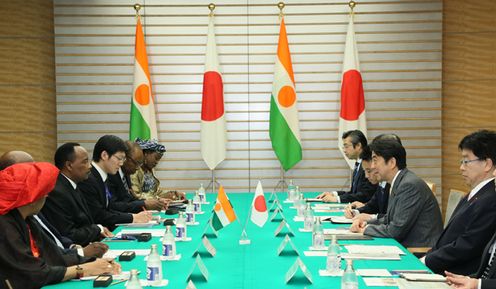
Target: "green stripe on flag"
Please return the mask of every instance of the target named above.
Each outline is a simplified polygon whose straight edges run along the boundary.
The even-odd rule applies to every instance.
[[[212,218],[212,227],[217,231],[223,228],[224,227],[221,222],[219,218],[215,212],[215,210]]]
[[[300,142],[296,138],[275,102],[274,95],[271,96],[270,119],[270,126],[269,131],[273,149],[283,168],[287,171],[302,159],[302,150]]]
[[[130,135],[129,139],[133,141],[134,140],[138,137],[142,139],[144,139],[149,140],[151,136],[151,133],[149,125],[146,122],[141,114],[141,113],[136,107],[134,102],[131,103],[130,130]]]

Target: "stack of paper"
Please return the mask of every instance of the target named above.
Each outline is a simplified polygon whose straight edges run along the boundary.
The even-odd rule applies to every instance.
[[[405,254],[400,248],[396,246],[374,245],[346,245],[345,248],[347,249],[348,253],[357,254],[374,254],[378,255],[383,254],[387,255],[388,254],[405,255]]]

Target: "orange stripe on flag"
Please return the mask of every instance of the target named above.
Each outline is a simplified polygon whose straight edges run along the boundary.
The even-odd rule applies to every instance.
[[[143,70],[145,72],[149,82],[151,84],[147,57],[146,46],[144,36],[140,19],[140,17],[138,17],[136,28],[136,34],[135,53],[135,57],[138,63],[139,63]]]
[[[231,223],[232,221],[236,220],[236,216],[232,206],[224,190],[223,186],[220,186],[218,195],[217,199],[221,206],[226,216]]]
[[[287,38],[286,30],[284,20],[284,18],[282,18],[280,26],[280,30],[277,55],[280,61],[285,68],[291,79],[294,85],[294,83],[295,83],[290,53],[289,46]]]

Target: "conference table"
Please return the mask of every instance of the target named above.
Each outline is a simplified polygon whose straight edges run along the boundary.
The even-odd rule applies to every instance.
[[[203,214],[196,215],[197,226],[188,226],[187,235],[193,239],[188,242],[176,242],[177,253],[182,255],[179,261],[163,261],[163,278],[170,281],[165,288],[187,288],[187,279],[196,259],[192,255],[198,248],[202,249],[200,255],[209,273],[208,282],[202,279],[197,267],[193,275],[194,284],[198,288],[260,289],[265,288],[341,288],[341,277],[319,277],[319,269],[326,269],[326,256],[305,256],[304,252],[311,246],[311,233],[300,232],[299,228],[303,228],[303,222],[295,222],[296,210],[291,208],[292,204],[284,202],[287,194],[278,192],[277,197],[282,207],[284,216],[294,235],[291,239],[299,254],[277,254],[278,248],[286,235],[273,236],[280,222],[269,221],[261,228],[248,220],[253,197],[253,193],[230,193],[228,196],[237,215],[237,220],[219,231],[216,239],[211,234],[209,240],[217,251],[214,257],[210,256],[201,244],[201,238],[208,224],[215,202],[216,194],[207,194],[208,205],[202,205]],[[393,239],[375,238],[371,240],[338,240],[339,245],[356,244],[399,246],[406,254],[401,256],[401,260],[354,260],[354,269],[422,270],[428,270],[419,260]],[[153,237],[149,242],[126,241],[107,242],[111,250],[124,250],[150,249],[152,243],[156,245],[162,253],[160,237]],[[302,272],[298,272],[290,282],[285,282],[285,274],[299,256],[312,275],[313,284],[307,281]],[[143,256],[137,256],[133,260],[120,262],[123,271],[138,269],[140,279],[146,279],[146,262]],[[93,281],[75,280],[43,287],[53,289],[84,288],[93,288]],[[251,242],[249,245],[240,245],[239,241],[245,225],[247,235]],[[323,222],[323,228],[336,228],[350,226]],[[359,288],[398,288],[396,287],[367,287],[359,275]],[[333,213],[315,213],[315,215],[343,215],[342,211]],[[125,288],[125,282],[110,286],[110,288]],[[163,223],[151,228],[165,230]],[[306,193],[305,197],[315,197],[318,193]],[[123,228],[119,227],[114,233],[118,233]],[[132,228],[138,232],[144,229]],[[268,200],[270,193],[264,194]],[[164,219],[172,216],[162,215]],[[273,203],[267,203],[269,209]],[[344,269],[345,261],[341,261]],[[269,220],[272,213],[269,211]]]

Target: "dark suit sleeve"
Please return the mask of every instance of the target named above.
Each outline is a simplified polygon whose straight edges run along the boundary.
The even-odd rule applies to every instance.
[[[94,176],[90,176],[87,180],[84,181],[79,184],[80,189],[84,196],[86,200],[91,213],[93,218],[95,222],[103,225],[111,229],[114,228],[116,224],[123,223],[132,223],[133,219],[132,214],[124,213],[111,210],[106,208],[106,204],[102,203],[102,197],[104,200],[104,192],[102,192]]]
[[[394,211],[394,215],[390,217],[391,222],[387,224],[381,223],[368,225],[365,230],[364,234],[377,237],[393,238],[400,242],[401,242],[410,231],[421,211],[424,203],[419,198],[420,195],[418,190],[418,186],[413,182],[406,182],[402,184],[402,189],[397,189],[403,193],[396,195],[397,201],[399,207]]]
[[[142,211],[145,204],[144,200],[129,201],[129,202],[124,201],[112,200],[110,204],[110,207],[114,210],[121,212],[134,213],[138,213]]]
[[[128,192],[126,190],[120,178],[119,173],[115,175],[109,175],[109,181],[110,185],[109,188],[112,193],[112,196],[110,204],[111,209],[122,212],[133,213],[138,213],[142,211],[146,201],[137,199]]]
[[[481,279],[481,289],[492,289],[496,288],[496,279]]]
[[[344,193],[340,195],[340,203],[350,203],[356,201],[362,202],[363,203],[367,203],[372,197],[377,189],[378,185],[375,185],[369,182],[367,178],[365,177],[365,173],[363,169],[360,169],[357,182],[356,181],[357,187],[355,193],[351,192]]]
[[[357,209],[360,213],[373,214],[378,214],[379,212],[379,203],[378,205],[379,200],[377,196],[377,193],[380,193],[381,188],[378,186],[376,190],[376,192],[368,202],[362,207]]]
[[[494,221],[496,218],[496,204],[493,202],[485,202],[481,200],[478,204],[471,207],[469,212],[465,213],[463,218],[466,222],[464,232],[451,242],[430,252],[426,256],[425,263],[433,272],[442,273],[448,265],[452,267],[461,266],[466,262],[470,260],[475,256],[480,255],[481,249],[485,247],[487,242],[491,237],[494,230]]]
[[[75,203],[69,197],[68,192],[62,192],[55,189],[48,197],[42,211],[45,216],[50,222],[64,236],[68,237],[77,244],[85,246],[91,242],[96,241],[100,239],[100,228],[95,224],[80,226],[73,219],[74,214],[83,214],[79,209],[72,205]]]

